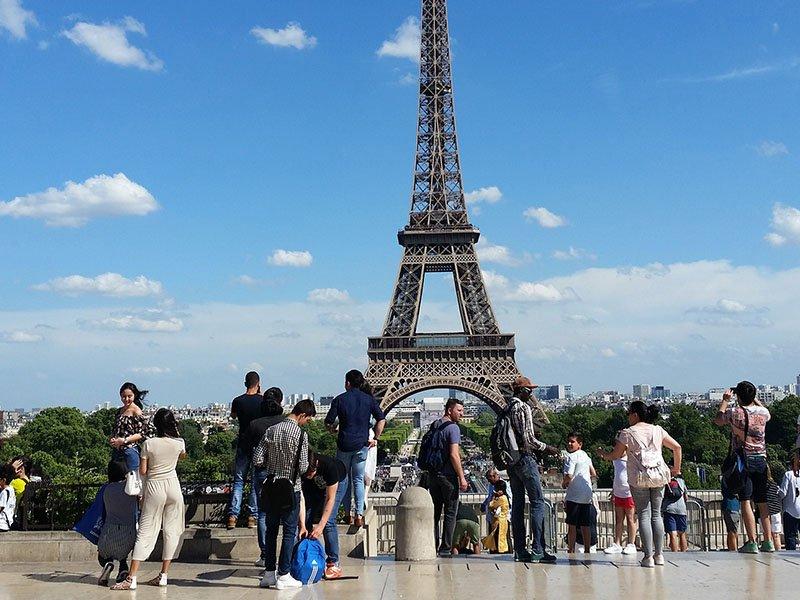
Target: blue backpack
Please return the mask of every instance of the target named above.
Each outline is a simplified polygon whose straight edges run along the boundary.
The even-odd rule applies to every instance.
[[[323,577],[326,564],[326,554],[323,546],[319,540],[306,538],[299,541],[294,547],[291,561],[290,572],[292,577],[306,585],[317,583]]]

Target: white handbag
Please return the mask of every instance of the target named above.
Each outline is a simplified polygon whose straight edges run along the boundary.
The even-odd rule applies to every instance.
[[[143,486],[141,477],[138,471],[134,470],[128,472],[126,476],[125,486],[124,490],[127,495],[134,496],[141,496]]]

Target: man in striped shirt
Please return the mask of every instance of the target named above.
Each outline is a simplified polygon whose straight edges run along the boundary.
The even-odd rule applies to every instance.
[[[537,439],[535,432],[533,414],[529,402],[536,386],[528,377],[518,376],[513,384],[514,397],[510,401],[510,418],[521,455],[521,459],[507,470],[513,495],[517,500],[512,504],[511,520],[515,554],[515,560],[521,562],[555,562],[556,556],[547,552],[544,537],[544,499],[538,465],[535,452],[544,452],[554,455],[559,453],[558,449]],[[530,502],[532,545],[532,551],[528,551],[525,546],[524,505],[526,492]]]
[[[253,453],[253,463],[255,467],[266,472],[268,479],[287,479],[293,483],[294,503],[290,510],[277,514],[265,506],[266,518],[265,547],[264,551],[265,571],[260,583],[261,587],[274,587],[281,589],[301,587],[302,583],[294,579],[290,573],[290,561],[297,533],[300,503],[302,476],[308,469],[308,435],[300,428],[310,421],[316,414],[314,403],[310,400],[302,400],[296,404],[287,419],[269,428]],[[277,540],[279,525],[283,528],[281,552],[276,571],[276,558]]]

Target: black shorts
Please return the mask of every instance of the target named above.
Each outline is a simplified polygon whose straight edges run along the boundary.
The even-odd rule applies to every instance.
[[[583,504],[570,501],[566,501],[565,505],[566,511],[566,517],[565,522],[569,525],[573,525],[577,527],[589,527],[592,525],[591,504]]]
[[[746,462],[745,475],[743,485],[738,495],[740,501],[750,500],[755,503],[767,503],[767,462],[765,456],[746,456]]]

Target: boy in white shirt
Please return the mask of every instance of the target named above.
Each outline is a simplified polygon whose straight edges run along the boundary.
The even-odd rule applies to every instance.
[[[592,479],[597,477],[590,457],[582,449],[583,440],[581,435],[577,433],[570,433],[567,439],[568,456],[564,466],[562,488],[566,488],[565,504],[566,510],[566,522],[569,526],[568,535],[568,552],[574,553],[578,527],[580,527],[586,553],[590,553],[591,539],[591,508],[593,496]]]
[[[16,499],[14,490],[10,484],[11,480],[15,477],[14,469],[9,465],[0,465],[0,532],[9,531],[14,520],[14,514],[16,506]]]

